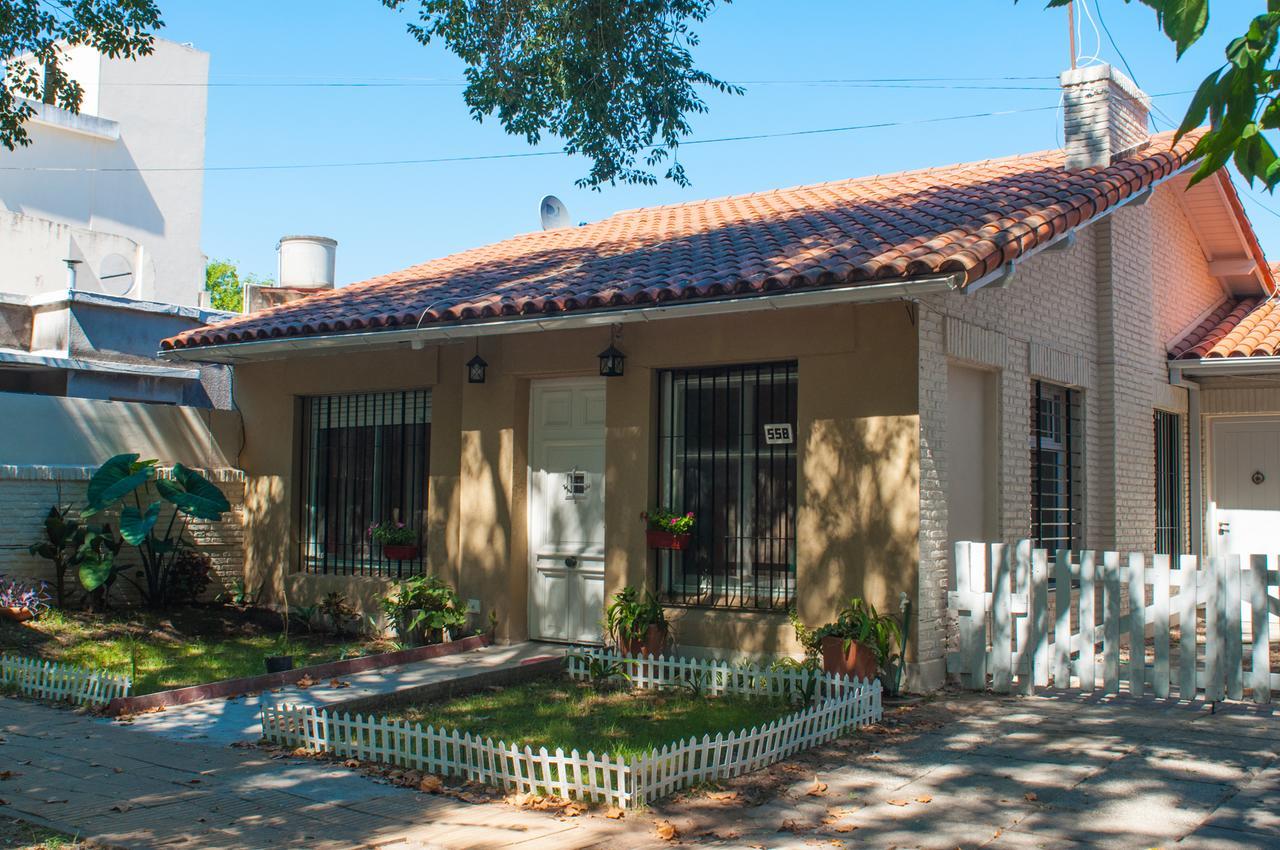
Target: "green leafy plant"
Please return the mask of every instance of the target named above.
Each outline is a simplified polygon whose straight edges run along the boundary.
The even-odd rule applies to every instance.
[[[235,578],[226,589],[217,595],[216,601],[239,606],[251,606],[261,591],[256,595],[250,592],[244,578]]]
[[[832,636],[841,638],[846,652],[854,641],[870,647],[874,652],[881,670],[886,670],[901,658],[895,651],[895,646],[900,645],[902,640],[901,623],[890,614],[879,614],[873,604],[854,596],[838,613],[835,621],[824,625],[813,631],[809,639],[815,647],[820,645],[823,638]]]
[[[309,634],[314,632],[315,622],[320,610],[319,605],[297,605],[293,607],[292,614],[306,629]]]
[[[416,531],[404,523],[397,520],[384,520],[383,522],[370,525],[369,534],[372,540],[383,545],[412,545],[417,543],[417,535]]]
[[[615,593],[605,613],[604,625],[607,634],[618,644],[645,638],[650,625],[665,629],[669,627],[662,605],[651,592],[646,591],[643,596],[636,588],[628,586]]]
[[[222,491],[198,473],[180,464],[174,466],[171,479],[156,479],[156,460],[140,460],[137,453],[116,455],[103,464],[90,479],[87,491],[87,506],[81,515],[83,519],[116,508],[120,510],[119,533],[126,543],[137,548],[142,564],[143,582],[137,586],[147,604],[159,609],[169,602],[170,575],[174,563],[184,551],[194,548],[194,543],[185,538],[190,519],[220,521],[231,506]],[[166,505],[169,514],[162,534],[158,532]]]
[[[181,548],[175,557],[171,565],[167,589],[167,601],[171,604],[194,604],[212,582],[212,560],[207,554],[190,548]]]
[[[348,602],[344,594],[337,591],[331,591],[323,597],[318,606],[320,614],[325,617],[336,635],[341,636],[347,635],[350,627],[359,619],[358,615]]]
[[[691,533],[695,524],[695,516],[693,512],[681,514],[659,508],[642,513],[642,518],[647,524],[650,530],[667,532],[673,534],[682,535]]]
[[[624,682],[629,682],[631,678],[621,661],[593,655],[576,654],[568,657],[578,661],[586,666],[588,677],[593,688],[600,690],[615,687]]]
[[[466,624],[465,604],[455,590],[446,581],[434,576],[417,576],[399,582],[388,595],[380,600],[380,605],[389,618],[395,623],[398,635],[402,640],[423,631],[436,632],[459,629]]]
[[[51,506],[43,524],[45,539],[29,546],[28,552],[52,562],[54,570],[54,600],[60,608],[65,605],[66,575],[78,565],[80,551],[89,529],[77,519],[69,517],[71,506]]]
[[[108,598],[116,580],[122,574],[124,567],[118,556],[125,543],[124,539],[116,534],[109,525],[105,524],[96,530],[91,530],[86,535],[77,556],[77,578],[88,595],[91,607],[98,611],[105,611],[108,606]]]
[[[778,672],[803,673],[804,677],[801,684],[796,687],[791,680],[784,680],[784,697],[789,701],[805,707],[811,705],[816,695],[822,673],[819,659],[814,654],[807,654],[802,660],[789,657],[779,658],[771,664],[771,669]]]

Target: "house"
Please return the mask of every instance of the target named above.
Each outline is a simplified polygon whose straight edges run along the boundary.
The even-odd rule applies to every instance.
[[[235,315],[209,309],[203,297],[205,260],[200,243],[209,54],[158,38],[152,54],[134,61],[110,58],[87,46],[64,46],[64,69],[85,91],[78,115],[50,103],[33,103],[29,147],[0,152],[0,415],[5,423],[0,452],[0,574],[48,577],[48,562],[27,553],[27,546],[39,538],[44,517],[52,505],[80,506],[90,473],[111,455],[129,451],[205,469],[237,506],[242,499],[242,476],[235,466],[241,423],[231,408],[230,369],[220,364],[173,364],[156,358],[161,339]],[[198,529],[198,536],[224,577],[242,573],[239,530],[230,523]]]
[[[50,103],[31,103],[36,111],[28,123],[31,146],[0,153],[0,313],[0,392],[228,408],[230,372],[221,366],[180,367],[156,361],[156,348],[162,338],[233,315],[208,309],[204,299],[204,257],[200,245],[209,54],[158,38],[152,54],[136,61],[110,58],[87,46],[65,46],[64,69],[85,91],[79,114]]]
[[[1270,298],[1276,282],[1225,175],[1188,188],[1194,142],[1147,132],[1148,99],[1125,77],[1104,64],[1063,73],[1065,148],[1021,156],[619,213],[585,226],[527,234],[173,337],[163,347],[174,362],[232,363],[246,437],[240,460],[247,477],[245,555],[249,583],[300,603],[337,589],[369,611],[389,581],[426,571],[453,581],[479,618],[493,612],[499,639],[598,640],[605,597],[626,584],[652,587],[666,603],[682,651],[743,655],[795,650],[787,609],[819,625],[853,594],[892,612],[911,602],[908,680],[917,689],[942,682],[951,541],[1033,536],[1046,546],[1187,550],[1198,538],[1187,506],[1196,392],[1191,371],[1168,368],[1167,349],[1232,305],[1223,322]],[[682,552],[648,550],[640,513],[655,506],[696,513],[693,546]],[[367,539],[368,525],[394,516],[420,531],[419,557],[393,561]]]

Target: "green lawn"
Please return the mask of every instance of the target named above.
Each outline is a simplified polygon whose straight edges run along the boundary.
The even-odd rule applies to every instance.
[[[699,696],[686,691],[597,691],[588,685],[565,680],[546,680],[507,687],[493,688],[451,699],[399,707],[389,715],[438,728],[453,728],[523,746],[570,749],[628,757],[689,737],[736,731],[764,724],[794,710],[782,700],[754,699],[738,696]]]
[[[0,816],[0,848],[16,850],[74,850],[85,846],[72,837],[9,816]]]
[[[371,651],[361,640],[352,638],[346,644],[330,636],[291,634],[286,642],[274,626],[237,609],[211,606],[176,610],[162,614],[131,612],[105,616],[55,611],[24,625],[0,620],[0,651],[99,669],[134,674],[134,694],[138,694],[264,673],[264,656],[293,653],[296,666],[326,662]]]

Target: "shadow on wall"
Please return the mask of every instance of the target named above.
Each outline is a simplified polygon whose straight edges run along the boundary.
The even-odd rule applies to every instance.
[[[825,420],[815,421],[806,445],[803,466],[806,496],[800,508],[798,545],[805,554],[797,591],[800,617],[812,626],[828,621],[851,596],[862,596],[884,613],[897,614],[901,591],[914,601],[917,594],[918,554],[918,472],[914,462],[918,449],[918,424],[915,416],[884,416],[840,422]]]

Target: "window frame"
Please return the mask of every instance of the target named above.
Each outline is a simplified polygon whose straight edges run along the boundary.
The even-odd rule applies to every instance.
[[[1084,509],[1084,407],[1082,391],[1066,385],[1038,379],[1031,379],[1029,444],[1030,456],[1030,536],[1037,548],[1079,550],[1083,539]],[[1051,494],[1065,502],[1065,506],[1054,508],[1046,507],[1046,498]],[[1051,511],[1065,512],[1065,521],[1047,515]],[[1046,464],[1046,456],[1051,453],[1061,457]],[[1046,421],[1045,401],[1050,403],[1050,420]],[[1055,474],[1051,479],[1044,474],[1051,467]]]
[[[683,552],[658,549],[656,586],[665,605],[727,610],[785,611],[795,604],[797,585],[796,576],[798,477],[798,364],[794,360],[660,370],[658,374],[657,473],[658,507],[694,512],[696,519],[691,547]],[[767,444],[763,426],[789,423],[792,442]],[[703,504],[703,492],[709,494],[711,504]],[[705,483],[708,470],[713,481],[709,488]]]
[[[298,396],[299,470],[296,502],[299,532],[298,569],[308,574],[396,579],[425,573],[430,466],[432,393],[430,387]],[[369,525],[390,519],[398,508],[399,518],[418,532],[418,553],[415,559],[395,560],[386,557],[381,546],[369,539]],[[398,466],[397,492],[386,491],[389,462]],[[329,489],[335,481],[340,489]]]
[[[1184,449],[1181,413],[1156,409],[1153,413],[1155,500],[1153,552],[1157,554],[1177,555],[1186,553],[1186,483],[1183,460]]]

